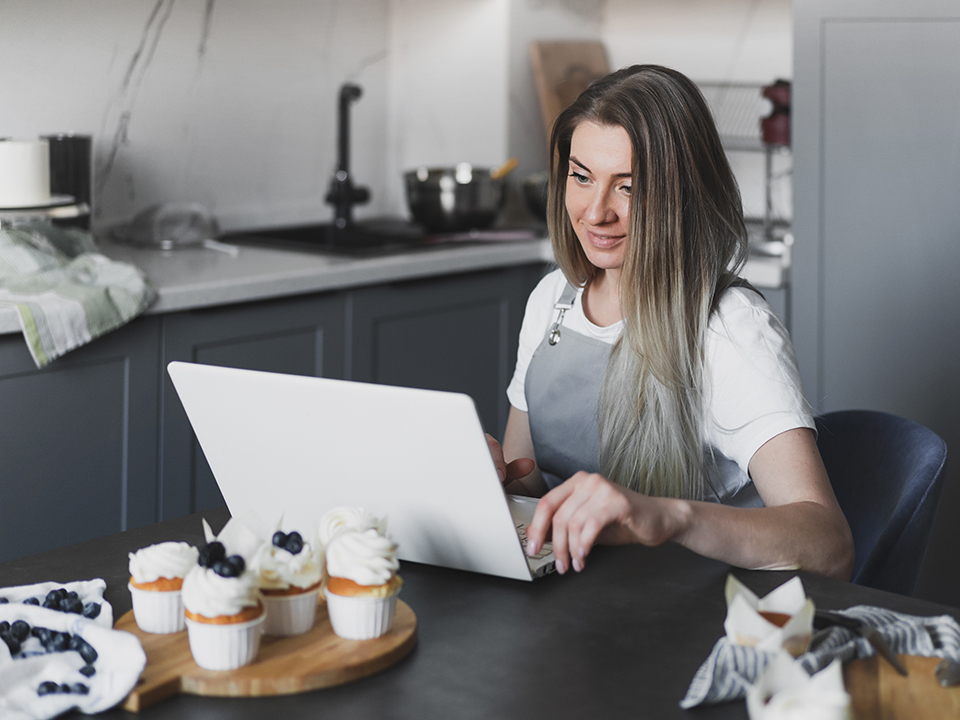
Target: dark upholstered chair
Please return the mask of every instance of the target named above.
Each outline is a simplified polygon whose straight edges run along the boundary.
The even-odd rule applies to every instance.
[[[939,436],[922,425],[892,414],[862,409],[827,413],[816,419],[819,449],[838,500],[852,530],[856,553],[852,583],[912,596],[917,582],[941,492],[947,452],[946,444]]]

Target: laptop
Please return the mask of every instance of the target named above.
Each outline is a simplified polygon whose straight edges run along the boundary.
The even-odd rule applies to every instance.
[[[342,505],[357,506],[388,520],[387,532],[398,545],[399,559],[528,581],[554,570],[549,543],[535,559],[526,557],[524,528],[532,521],[537,499],[508,495],[502,489],[473,400],[465,394],[176,362],[169,363],[168,372],[232,517],[242,517],[251,511],[267,523],[282,517],[284,529],[313,534],[326,510]]]

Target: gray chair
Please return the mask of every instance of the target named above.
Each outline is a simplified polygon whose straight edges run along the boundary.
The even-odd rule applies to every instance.
[[[817,418],[818,446],[839,503],[851,527],[856,553],[852,583],[908,595],[913,595],[929,538],[942,487],[947,451],[945,442],[935,433],[923,426],[899,416],[876,411],[850,410],[827,413]]]

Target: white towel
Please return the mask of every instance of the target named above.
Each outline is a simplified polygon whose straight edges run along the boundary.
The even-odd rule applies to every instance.
[[[713,704],[745,697],[749,686],[757,680],[777,653],[731,643],[726,637],[721,637],[695,675],[679,705],[686,709],[702,704]],[[947,658],[960,661],[960,625],[950,616],[925,617],[908,615],[872,606],[855,606],[841,612],[875,627],[894,653]],[[876,654],[874,649],[866,639],[849,630],[833,626],[818,632],[811,642],[811,649],[796,660],[810,673],[823,669],[836,657],[843,662]]]
[[[88,664],[79,650],[46,653],[38,637],[30,636],[24,641],[20,652],[12,657],[6,642],[0,640],[0,716],[6,720],[47,720],[74,708],[89,714],[103,711],[121,702],[134,687],[146,663],[146,656],[138,638],[132,634],[112,629],[112,607],[102,597],[106,585],[102,578],[90,581],[66,583],[52,582],[0,589],[0,597],[9,601],[0,605],[0,622],[25,621],[31,628],[39,627],[80,637],[96,650],[97,656],[92,664],[96,672],[88,677],[79,671]],[[89,619],[80,615],[23,603],[26,598],[35,597],[42,602],[49,591],[60,587],[77,592],[83,603],[96,602],[101,603],[101,612],[95,619]],[[71,685],[82,684],[88,688],[87,694],[63,693],[39,694],[38,690],[44,682]]]
[[[14,228],[0,229],[0,306],[13,307],[18,313],[22,331],[37,367],[43,367],[55,358],[123,325],[145,310],[157,296],[140,269],[132,265],[111,260],[98,252],[92,234],[76,229],[67,230],[41,223],[32,223]]]

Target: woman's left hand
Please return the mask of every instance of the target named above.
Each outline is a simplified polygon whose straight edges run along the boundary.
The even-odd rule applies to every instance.
[[[648,545],[661,545],[673,536],[677,527],[666,512],[667,508],[658,498],[647,497],[615,485],[602,476],[581,471],[542,497],[538,504],[533,521],[527,529],[527,549],[529,554],[536,554],[551,534],[557,571],[562,574],[571,567],[578,572],[584,568],[586,557],[595,543],[620,544],[638,542]]]

